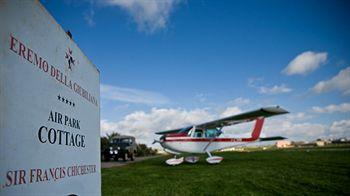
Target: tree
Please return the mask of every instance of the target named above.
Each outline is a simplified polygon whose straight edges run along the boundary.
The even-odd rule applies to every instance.
[[[108,148],[109,141],[107,137],[104,136],[100,138],[101,152],[102,152],[106,149]]]
[[[155,155],[157,152],[157,150],[147,146],[146,144],[137,144],[137,151],[136,156],[146,156]]]
[[[122,135],[116,132],[112,132],[111,134],[106,134],[107,139],[110,141],[111,141],[111,139],[117,136],[121,136]]]

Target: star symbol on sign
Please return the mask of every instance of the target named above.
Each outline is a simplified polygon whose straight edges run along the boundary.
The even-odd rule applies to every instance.
[[[58,98],[59,101],[61,98],[61,96],[60,95],[57,96]]]
[[[66,101],[64,100],[66,99],[62,97],[62,102]]]

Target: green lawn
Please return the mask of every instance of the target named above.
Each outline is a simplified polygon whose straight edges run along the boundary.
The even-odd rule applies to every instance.
[[[200,162],[194,165],[184,163],[178,166],[167,166],[164,162],[168,157],[164,157],[156,158],[118,168],[102,169],[102,195],[212,195],[216,194],[223,195],[269,195],[273,194],[294,195],[317,194],[330,195],[350,195],[350,148],[336,148],[334,149],[325,149],[277,150],[253,152],[237,152],[215,153],[215,155],[223,156],[225,158],[221,164],[215,165],[210,165],[205,162],[205,156],[201,156]]]

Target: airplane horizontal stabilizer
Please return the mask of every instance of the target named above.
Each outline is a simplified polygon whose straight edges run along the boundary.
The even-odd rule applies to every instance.
[[[282,140],[287,139],[287,138],[280,136],[274,136],[276,137],[271,137],[259,138],[260,141],[269,141]]]

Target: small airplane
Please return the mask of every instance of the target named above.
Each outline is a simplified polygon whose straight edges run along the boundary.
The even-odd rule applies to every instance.
[[[206,153],[209,157],[205,160],[211,164],[215,164],[220,163],[223,159],[223,157],[216,156],[212,156],[210,152],[239,146],[254,142],[267,141],[280,140],[287,139],[280,136],[261,138],[260,135],[263,125],[264,119],[273,116],[290,113],[278,106],[273,107],[267,107],[252,111],[231,116],[197,125],[188,126],[183,128],[156,132],[156,134],[162,135],[159,140],[154,140],[153,144],[158,142],[164,149],[164,151],[174,155],[174,157],[165,161],[169,165],[177,165],[183,163],[184,157],[178,158],[175,156],[184,153],[196,154],[201,153]],[[248,122],[256,120],[254,128],[249,138],[220,138],[219,136],[223,133],[222,128],[226,126],[230,126],[242,123]],[[199,161],[199,157],[193,155],[185,158],[185,161],[191,163],[195,163]]]

